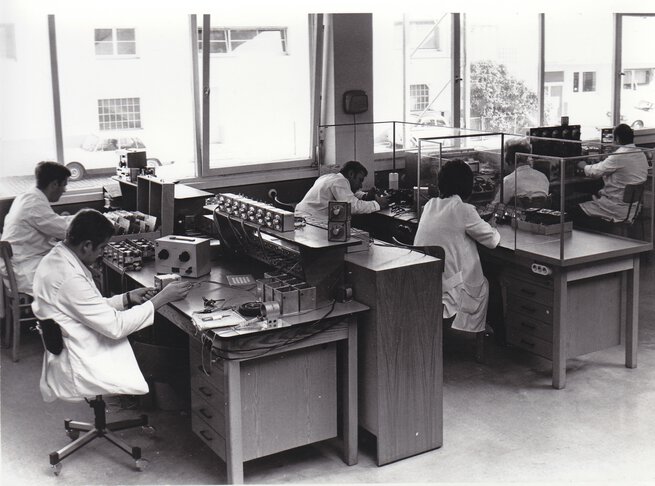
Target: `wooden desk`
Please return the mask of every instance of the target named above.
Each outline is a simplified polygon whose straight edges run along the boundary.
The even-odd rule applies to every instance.
[[[202,297],[224,298],[229,306],[256,299],[250,292],[228,287],[225,276],[229,274],[252,273],[252,265],[247,266],[234,261],[214,268],[210,276],[191,280],[205,282],[192,290],[187,299],[164,306],[158,312],[189,334],[193,431],[227,464],[227,483],[243,483],[243,462],[252,459],[337,436],[337,394],[341,396],[342,405],[344,462],[349,465],[357,464],[357,315],[369,308],[357,302],[337,303],[331,311],[329,307],[294,316],[282,317],[290,326],[259,331],[222,332],[218,330],[198,333],[191,322],[190,313],[203,308]],[[142,271],[127,273],[139,286],[153,286],[154,265],[147,265]],[[342,389],[337,393],[337,364],[342,372]],[[226,282],[224,286],[207,281]]]
[[[441,274],[443,270],[443,261],[407,249],[394,247],[382,247],[373,245],[368,252],[353,253],[346,256],[348,276],[353,285],[355,299],[369,306],[371,310],[362,316],[359,338],[359,421],[361,426],[377,437],[377,464],[382,465],[440,447],[443,443],[442,338]]]
[[[564,236],[564,252],[561,256],[559,235],[545,236],[514,230],[508,226],[498,226],[502,242],[493,250],[479,246],[482,263],[497,268],[503,289],[505,319],[508,343],[553,361],[553,388],[564,389],[566,382],[566,359],[604,349],[625,342],[626,350],[625,366],[634,369],[637,365],[638,312],[639,302],[639,254],[653,249],[652,244],[611,235],[574,230]],[[386,226],[388,239],[399,225],[409,225],[414,234],[418,224],[408,212],[400,218],[388,216],[379,212],[376,216],[378,236],[383,236]],[[552,272],[549,276],[536,275],[531,268],[533,263],[545,265]]]

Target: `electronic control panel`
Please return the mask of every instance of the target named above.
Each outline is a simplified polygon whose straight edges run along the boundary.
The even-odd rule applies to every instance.
[[[215,200],[217,205],[217,210],[234,218],[264,226],[273,230],[283,232],[294,230],[294,213],[292,212],[280,209],[268,204],[254,200],[244,196],[228,193],[216,194]]]
[[[206,238],[200,238],[172,235],[155,240],[155,268],[157,273],[169,274],[174,273],[189,277],[198,277],[210,273],[211,269],[210,252],[210,240]]]

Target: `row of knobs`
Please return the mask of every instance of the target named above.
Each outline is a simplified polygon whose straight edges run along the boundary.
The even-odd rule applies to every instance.
[[[187,262],[191,259],[191,255],[186,251],[184,251],[179,254],[178,260],[182,262]],[[165,260],[169,258],[170,256],[170,252],[165,249],[161,249],[158,254],[158,258],[161,260]]]

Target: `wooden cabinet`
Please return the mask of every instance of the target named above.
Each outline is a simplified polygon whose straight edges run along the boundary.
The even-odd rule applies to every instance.
[[[361,317],[359,331],[359,420],[361,426],[377,437],[377,464],[382,465],[440,447],[443,443],[441,278],[443,261],[403,248],[374,246],[368,252],[350,254],[346,256],[348,276],[353,285],[354,299],[371,307],[369,311]]]

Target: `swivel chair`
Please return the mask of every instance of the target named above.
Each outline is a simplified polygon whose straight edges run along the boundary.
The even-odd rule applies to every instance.
[[[12,359],[15,362],[19,360],[19,352],[21,324],[25,322],[32,322],[36,321],[31,310],[31,303],[33,299],[29,294],[19,292],[15,274],[13,268],[12,261],[13,251],[10,243],[6,241],[0,241],[0,255],[4,264],[5,272],[3,285],[5,285],[4,300],[5,306],[4,331],[3,335],[5,344],[8,348],[11,339]]]
[[[112,432],[140,426],[146,431],[155,431],[152,427],[148,426],[148,415],[142,415],[138,418],[108,423],[106,421],[106,405],[101,394],[93,399],[84,398],[94,412],[94,424],[66,419],[64,423],[66,433],[74,441],[66,446],[49,454],[50,464],[55,475],[59,475],[62,467],[61,461],[93,440],[98,437],[103,437],[131,456],[135,461],[135,468],[140,471],[147,467],[148,461],[141,457],[141,448],[130,446]],[[58,323],[51,319],[37,321],[37,328],[40,334],[46,352],[58,355],[63,351],[64,346],[61,328]],[[80,431],[84,433],[80,437]]]
[[[630,229],[634,227],[634,223],[639,220],[641,224],[641,237],[643,238],[645,231],[643,218],[640,218],[640,214],[642,209],[643,198],[646,182],[635,184],[627,184],[624,189],[622,201],[628,205],[628,209],[626,217],[624,220],[616,222],[604,221],[612,223],[611,227],[612,229],[617,228],[618,232],[621,236],[629,236]]]
[[[419,246],[407,244],[399,240],[394,236],[392,238],[395,244],[407,248],[411,249],[442,260],[445,262],[445,251],[443,247],[439,246]],[[474,333],[475,339],[475,361],[479,363],[484,363],[484,343],[485,331],[483,330],[478,332]],[[443,325],[444,329],[450,328],[454,320],[454,316],[443,319]]]

